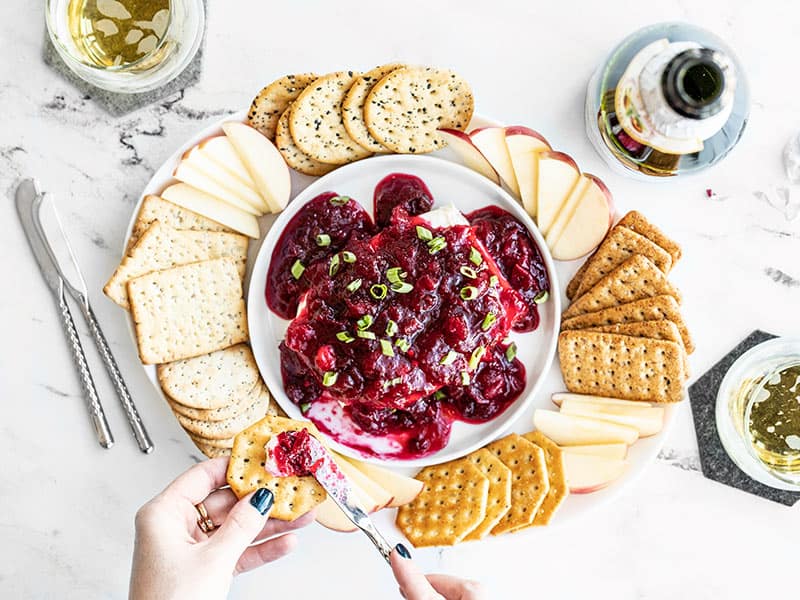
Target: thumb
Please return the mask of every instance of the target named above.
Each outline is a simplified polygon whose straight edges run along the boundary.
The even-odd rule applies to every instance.
[[[229,558],[235,563],[249,544],[255,539],[264,526],[274,501],[274,496],[268,488],[260,488],[251,495],[243,497],[232,507],[224,521],[209,541],[209,546]]]

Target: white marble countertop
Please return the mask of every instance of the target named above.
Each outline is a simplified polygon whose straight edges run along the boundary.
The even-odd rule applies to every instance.
[[[572,154],[585,170],[602,175],[614,193],[620,210],[639,208],[682,244],[685,256],[673,277],[684,293],[686,317],[698,342],[691,369],[698,376],[754,328],[800,336],[800,217],[793,220],[752,193],[783,183],[780,152],[789,135],[800,127],[800,103],[796,35],[800,11],[793,0],[754,4],[750,1],[578,2],[449,1],[443,2],[364,3],[353,0],[270,3],[244,0],[212,3],[201,83],[181,94],[127,116],[114,119],[42,64],[43,17],[40,2],[0,2],[0,191],[0,221],[6,225],[0,270],[2,416],[0,420],[0,598],[122,598],[126,596],[134,510],[199,456],[141,370],[120,311],[99,290],[120,257],[122,238],[138,195],[156,167],[191,133],[230,111],[244,107],[263,83],[288,72],[363,68],[395,59],[453,66],[473,84],[480,113],[541,130],[555,146]],[[800,531],[799,507],[787,508],[702,478],[689,407],[683,404],[659,460],[614,502],[572,524],[444,550],[415,552],[424,567],[484,580],[496,599],[533,595],[550,598],[644,599],[773,597],[797,589],[796,552]],[[611,175],[584,136],[582,111],[585,82],[606,52],[626,34],[647,23],[682,18],[713,29],[733,45],[748,71],[753,93],[752,120],[740,145],[721,165],[696,178],[646,185]],[[137,450],[105,375],[96,377],[118,444],[107,452],[94,443],[53,303],[36,270],[7,195],[23,175],[35,175],[61,198],[61,213],[93,294],[98,314],[156,444],[156,453],[147,457]],[[364,599],[395,597],[395,585],[371,546],[358,536],[337,536],[317,526],[301,532],[301,545],[295,555],[236,581],[233,598],[342,597]],[[706,187],[728,198],[720,202],[705,199]],[[790,202],[800,204],[800,187],[794,187]]]

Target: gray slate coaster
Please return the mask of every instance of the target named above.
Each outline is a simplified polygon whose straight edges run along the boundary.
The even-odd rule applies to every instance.
[[[156,102],[195,84],[198,80],[201,72],[203,49],[205,42],[205,31],[203,41],[194,58],[180,74],[162,87],[144,93],[128,94],[114,93],[94,86],[82,80],[70,70],[53,46],[49,36],[45,31],[45,38],[43,48],[43,59],[45,63],[56,71],[81,92],[88,99],[92,99],[113,116],[121,116]],[[208,1],[204,0],[206,7],[206,25],[208,21]]]
[[[756,330],[740,343],[693,384],[689,389],[690,400],[698,444],[702,471],[707,478],[770,500],[789,506],[794,505],[800,498],[800,493],[775,489],[754,480],[737,467],[723,447],[716,428],[715,413],[717,392],[724,376],[738,357],[754,346],[777,336],[762,331]]]

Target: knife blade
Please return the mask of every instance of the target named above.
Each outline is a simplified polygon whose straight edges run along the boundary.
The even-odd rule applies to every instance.
[[[36,182],[30,178],[21,182],[17,188],[15,196],[15,202],[17,213],[31,249],[38,264],[42,276],[54,294],[59,295],[62,285],[58,269],[52,257],[43,243],[39,232],[35,224],[33,214],[33,205],[37,198],[41,196]]]

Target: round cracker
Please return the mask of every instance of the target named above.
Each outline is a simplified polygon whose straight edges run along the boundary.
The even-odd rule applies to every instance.
[[[356,79],[344,98],[342,105],[342,113],[344,120],[344,126],[350,136],[363,148],[374,153],[386,153],[391,151],[371,136],[364,121],[363,110],[366,99],[374,85],[394,70],[407,67],[400,63],[393,63],[377,67],[365,73]]]
[[[234,439],[233,437],[219,440],[213,440],[201,437],[187,432],[191,440],[197,445],[201,444],[207,446],[223,449],[229,449],[233,447]]]
[[[190,418],[175,412],[175,415],[182,427],[192,435],[209,439],[226,439],[234,436],[266,415],[269,407],[269,396],[261,395],[244,411],[235,417],[222,421],[204,421]]]
[[[271,140],[275,139],[276,128],[280,117],[290,105],[308,85],[317,79],[318,75],[311,73],[305,73],[284,76],[265,86],[254,99],[248,112],[247,122]]]
[[[231,456],[231,448],[222,448],[202,443],[196,440],[193,440],[197,448],[208,458],[215,458],[223,456]]]
[[[363,113],[365,122],[370,133],[379,143],[397,153],[416,154],[431,152],[443,147],[445,143],[436,130],[445,127],[464,131],[470,122],[474,109],[474,98],[468,83],[456,73],[442,69],[413,67],[395,70],[379,81],[372,89],[367,97]]]
[[[275,408],[265,384],[259,381],[256,386],[249,394],[235,397],[229,405],[223,407],[212,409],[200,409],[184,406],[167,396],[167,399],[173,411],[189,418],[202,421],[209,421],[213,422],[229,420],[239,415],[243,412],[264,395],[267,396],[269,403],[268,413],[275,414]]]
[[[291,114],[291,104],[281,116],[278,122],[275,137],[275,144],[286,162],[290,167],[301,173],[312,176],[321,176],[326,174],[335,169],[335,165],[328,164],[315,160],[301,151],[295,144],[290,132],[289,122]]]
[[[370,156],[370,152],[364,149],[351,138],[344,127],[342,113],[342,103],[345,95],[359,74],[352,71],[343,71],[329,74],[319,78],[302,92],[292,105],[289,122],[291,135],[298,148],[305,154],[318,161],[335,165],[345,164]]]

